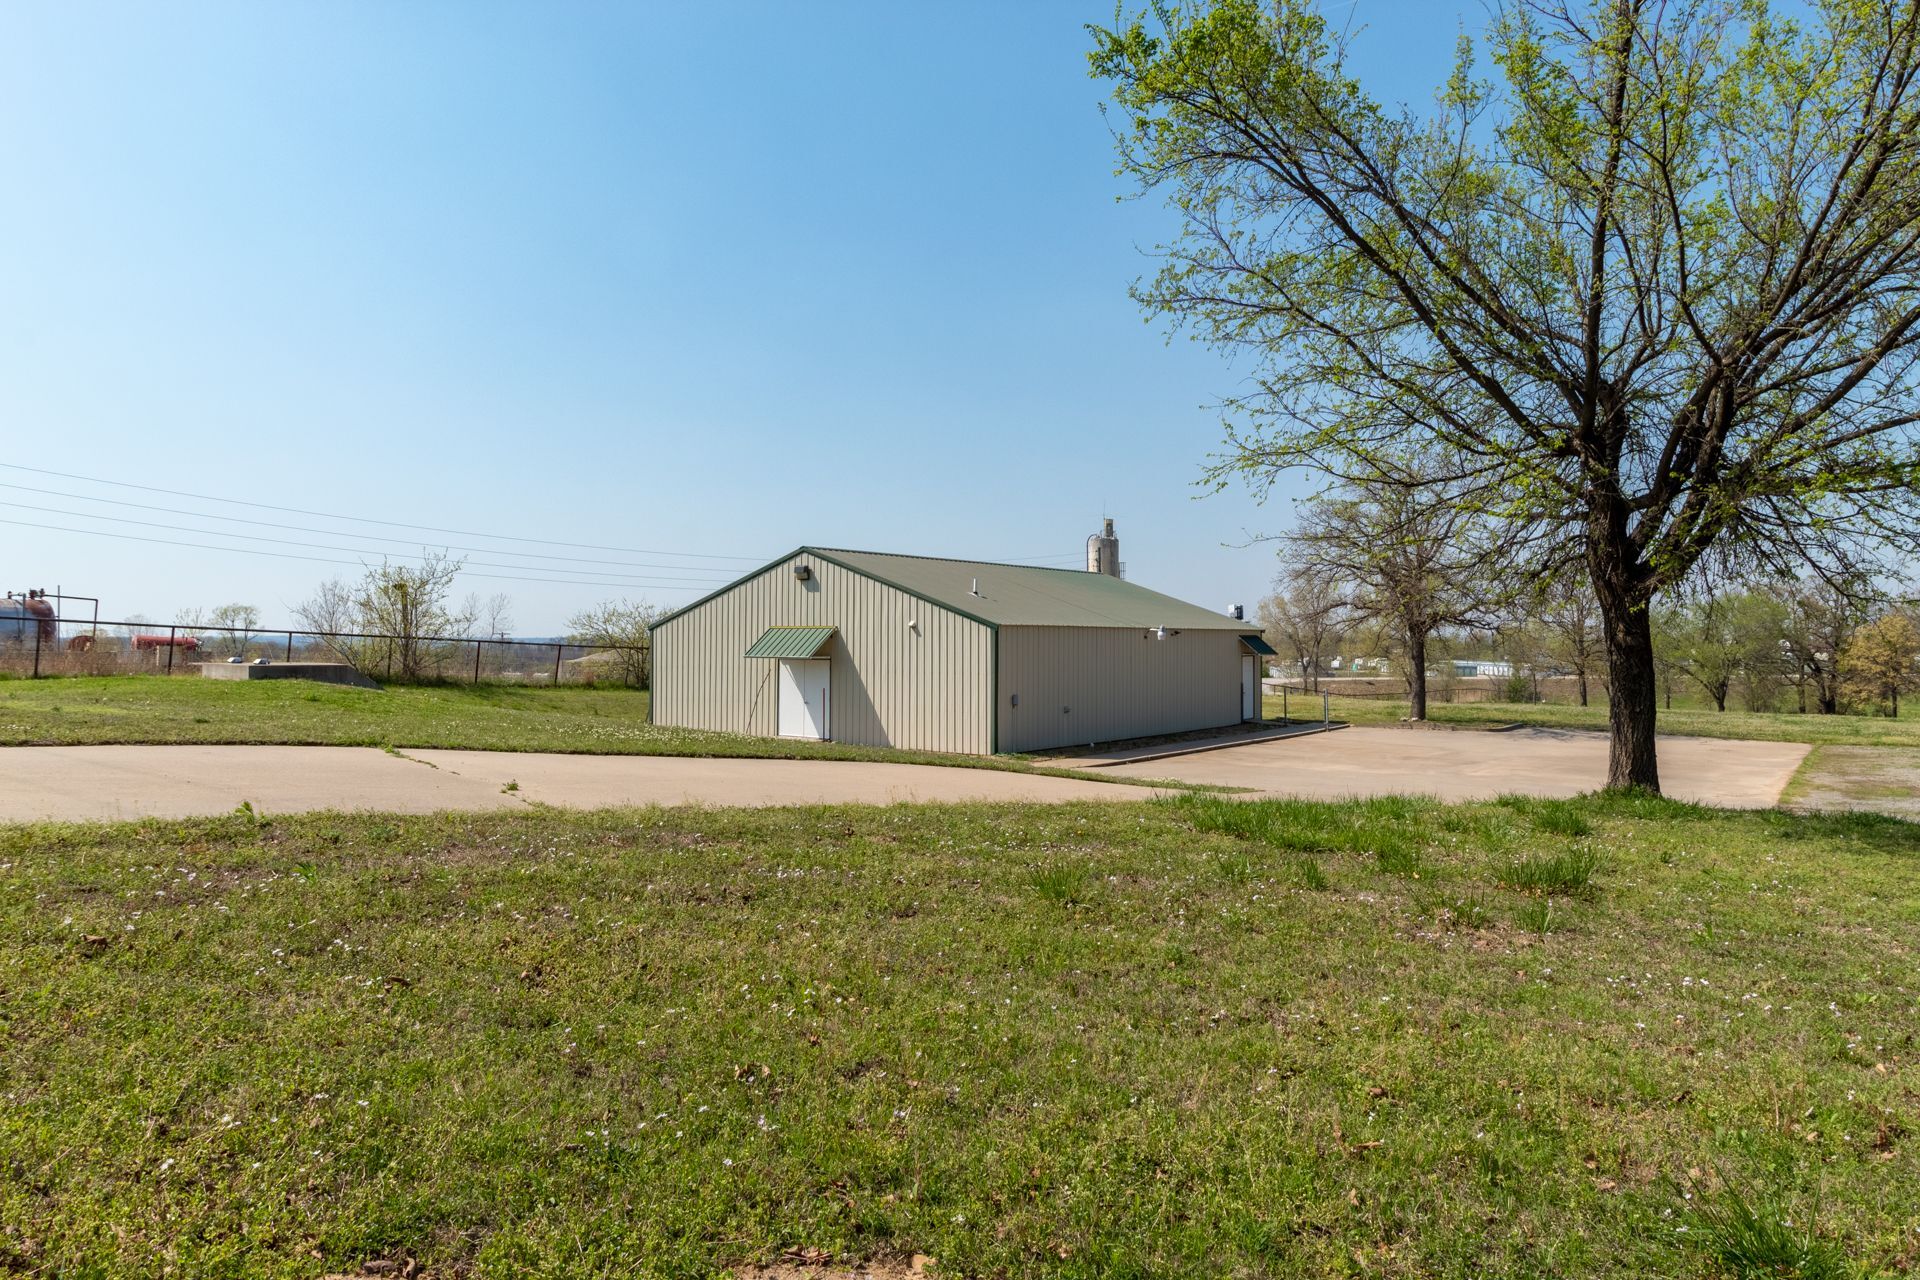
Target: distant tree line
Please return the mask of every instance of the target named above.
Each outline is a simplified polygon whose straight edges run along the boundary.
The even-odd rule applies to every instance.
[[[1589,586],[1573,571],[1530,582],[1497,560],[1474,559],[1472,542],[1410,550],[1383,527],[1404,519],[1400,507],[1369,507],[1349,497],[1309,502],[1300,530],[1284,541],[1283,566],[1258,618],[1277,654],[1281,676],[1317,690],[1336,667],[1351,674],[1355,659],[1379,659],[1406,684],[1414,719],[1424,718],[1429,680],[1446,679],[1455,658],[1497,659],[1512,665],[1513,676],[1499,692],[1504,700],[1535,700],[1542,680],[1562,680],[1583,707],[1606,691],[1605,647],[1600,608]],[[1902,700],[1920,690],[1920,606],[1869,581],[1725,574],[1696,581],[1653,604],[1653,652],[1662,700],[1671,709],[1677,689],[1717,708],[1831,714],[1847,712],[1898,715]]]

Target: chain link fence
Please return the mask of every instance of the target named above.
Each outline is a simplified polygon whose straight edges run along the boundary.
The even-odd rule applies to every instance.
[[[1429,703],[1534,702],[1571,705],[1579,702],[1579,682],[1577,676],[1522,673],[1516,676],[1456,676],[1433,673],[1428,676],[1427,689]],[[1407,702],[1410,695],[1403,677],[1322,677],[1309,687],[1297,677],[1266,681],[1268,695],[1277,696],[1284,690],[1296,696],[1307,695],[1317,699],[1323,692],[1338,698]],[[1601,697],[1604,692],[1604,681],[1594,678],[1590,680],[1590,697]]]
[[[0,619],[0,673],[26,678],[138,674],[198,675],[201,663],[306,662],[343,663],[381,683],[494,683],[536,685],[606,685],[646,688],[651,677],[648,647],[489,637],[412,636],[109,621],[54,618]]]

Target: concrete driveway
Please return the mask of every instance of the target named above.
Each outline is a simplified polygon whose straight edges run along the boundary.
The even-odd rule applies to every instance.
[[[840,761],[620,756],[424,750],[393,754],[370,748],[290,746],[128,746],[0,747],[0,821],[97,820],[218,815],[249,802],[258,813],[286,813],[326,809],[420,812],[517,808],[536,802],[570,807],[700,804],[734,806],[901,802],[1135,800],[1157,793],[1147,788],[981,769]]]
[[[506,809],[539,803],[578,808],[649,804],[739,806],[902,802],[1140,800],[1159,793],[1152,788],[980,769],[841,761],[542,754],[422,749],[393,754],[370,748],[291,746],[132,746],[0,747],[0,821],[96,820],[217,815],[246,802],[264,814],[330,809],[405,812]],[[1605,736],[1575,731],[1527,730],[1502,733],[1384,728],[1352,729],[1113,766],[1100,772],[1138,779],[1171,779],[1228,786],[1265,794],[1331,798],[1387,793],[1431,794],[1447,800],[1480,799],[1506,793],[1567,797],[1605,784]],[[1687,738],[1660,739],[1662,776],[1668,795],[1728,807],[1771,807],[1808,752],[1805,745]]]
[[[1483,799],[1510,793],[1562,798],[1601,788],[1606,782],[1607,740],[1604,734],[1572,730],[1528,729],[1501,732],[1369,727],[1356,728],[1109,767],[1100,772],[1250,788],[1270,794],[1323,799],[1388,793],[1433,795],[1448,801]],[[1661,736],[1658,745],[1663,792],[1674,798],[1733,808],[1772,807],[1810,749],[1803,744]]]

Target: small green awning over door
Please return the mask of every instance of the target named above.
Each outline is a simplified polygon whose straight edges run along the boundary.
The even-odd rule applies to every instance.
[[[748,658],[771,658],[804,659],[817,657],[836,631],[834,627],[773,626],[768,628],[743,655]]]
[[[1247,635],[1243,634],[1240,638],[1243,644],[1255,654],[1267,656],[1277,656],[1276,651],[1260,635]]]

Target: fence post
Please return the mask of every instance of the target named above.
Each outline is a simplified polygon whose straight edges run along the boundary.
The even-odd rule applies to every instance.
[[[290,662],[292,659],[294,634],[290,629],[287,634],[287,639],[284,660]]]
[[[561,663],[564,645],[556,644],[552,684],[557,687],[560,681]]]
[[[1324,690],[1322,694],[1323,702],[1323,729],[1330,723],[1330,694]]]
[[[170,627],[169,631],[166,673],[170,675],[173,669],[177,635],[177,627]]]
[[[476,639],[472,683],[476,685],[480,682],[481,664],[481,653],[484,640]]]
[[[1282,723],[1286,724],[1290,723],[1290,717],[1288,713],[1288,687],[1282,682],[1282,690],[1283,708]]]
[[[34,650],[32,678],[36,679],[40,678],[41,670],[40,662],[42,641],[42,629],[39,619],[31,614],[27,614],[34,624]]]

